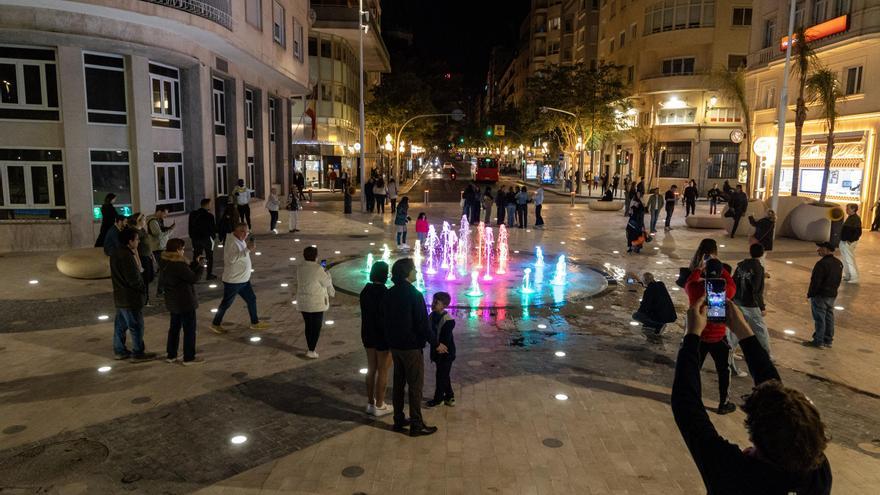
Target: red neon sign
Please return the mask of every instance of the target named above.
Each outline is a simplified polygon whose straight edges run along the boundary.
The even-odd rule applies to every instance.
[[[810,27],[805,30],[805,35],[808,42],[820,39],[846,31],[849,27],[849,15],[843,15]],[[787,35],[780,40],[780,50],[785,51],[788,46],[789,39]],[[795,43],[798,41],[795,38]]]

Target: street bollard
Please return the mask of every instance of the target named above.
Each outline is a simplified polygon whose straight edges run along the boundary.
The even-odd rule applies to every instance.
[[[570,194],[570,206],[573,207],[575,206],[575,198],[576,194],[573,190]]]
[[[425,189],[427,190],[424,190],[423,203],[427,205],[428,203],[429,205],[429,190]]]

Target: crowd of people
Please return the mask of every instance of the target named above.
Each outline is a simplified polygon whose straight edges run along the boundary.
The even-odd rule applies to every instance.
[[[498,226],[505,225],[510,228],[515,228],[525,229],[529,227],[528,218],[528,205],[533,203],[535,219],[534,228],[539,229],[544,229],[544,220],[542,214],[544,199],[544,187],[539,184],[533,193],[529,193],[526,186],[499,186],[496,192],[488,185],[481,191],[480,186],[475,183],[469,183],[462,193],[461,205],[462,209],[462,216],[467,217],[469,224],[476,224],[482,221],[487,225],[491,223],[494,218]],[[493,218],[493,205],[495,209]]]

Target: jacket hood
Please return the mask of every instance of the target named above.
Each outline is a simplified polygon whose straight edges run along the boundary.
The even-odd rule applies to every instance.
[[[186,258],[182,255],[181,255],[176,252],[163,251],[161,255],[161,259],[165,261],[174,262],[187,262]]]

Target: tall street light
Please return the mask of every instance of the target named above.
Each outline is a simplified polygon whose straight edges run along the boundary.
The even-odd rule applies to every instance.
[[[583,146],[581,145],[578,149],[579,154],[578,169],[576,180],[576,193],[580,195],[581,190],[583,171]],[[576,127],[576,133],[578,127],[581,127],[580,122],[577,118],[577,115],[568,111],[556,108],[543,106],[539,108],[540,112],[543,113],[550,111],[571,116],[575,119]],[[580,136],[578,136],[579,143],[581,140]]]
[[[786,53],[783,74],[783,79],[778,110],[778,130],[773,178],[773,185],[771,201],[771,207],[774,211],[778,211],[779,193],[782,160],[788,95],[788,85],[790,66],[792,45],[799,40],[793,40],[793,31],[795,19],[795,11],[796,1],[790,0],[790,7],[788,33],[788,41],[786,48]],[[792,191],[793,195],[797,191]]]
[[[360,178],[360,192],[361,212],[365,214],[367,210],[366,203],[366,197],[365,193],[366,181],[365,152],[365,116],[364,93],[364,35],[368,28],[368,24],[364,22],[368,17],[369,13],[364,11],[363,6],[363,0],[359,0],[359,14],[358,18],[359,26],[359,128],[359,143],[361,143],[359,154],[360,168],[359,166]]]
[[[400,153],[404,148],[400,143],[402,133],[405,127],[413,121],[418,119],[436,117],[450,117],[457,122],[464,118],[464,114],[461,110],[455,109],[451,113],[429,114],[424,114],[415,116],[406,121],[399,129],[395,141],[398,145],[395,158],[395,169],[394,176],[399,183],[401,179],[400,174]]]

